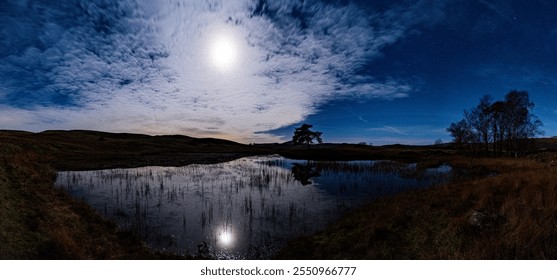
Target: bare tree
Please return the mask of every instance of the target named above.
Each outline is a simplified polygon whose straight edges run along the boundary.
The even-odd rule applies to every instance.
[[[492,103],[492,98],[488,95],[484,96],[480,101],[479,105],[470,110],[465,110],[464,115],[464,119],[457,123],[452,123],[447,130],[454,139],[454,142],[458,144],[469,144],[474,152],[478,151],[477,145],[482,145],[485,152],[489,154],[489,145],[492,141],[494,154],[501,156],[505,150],[508,155],[513,154],[517,156],[526,152],[532,142],[530,139],[544,132],[540,130],[542,123],[536,116],[531,113],[534,107],[534,103],[530,101],[528,92],[513,90],[506,95],[504,100]]]
[[[539,119],[534,115],[531,112],[535,106],[533,102],[530,101],[528,92],[514,90],[505,95],[506,114],[505,123],[506,121],[505,141],[507,153],[517,155],[525,152],[528,148],[529,143],[528,139],[544,132],[539,129],[543,125]]]
[[[490,111],[492,97],[490,95],[486,95],[480,99],[480,103],[474,108],[469,112],[465,112],[466,117],[472,129],[484,146],[484,150],[486,154],[489,153],[489,145],[491,138],[491,124],[493,120]]]
[[[497,101],[490,106],[490,113],[492,117],[491,129],[493,137],[493,143],[494,151],[496,155],[501,155],[503,148],[503,144],[505,137],[505,132],[507,129],[507,119],[506,112],[507,110],[505,102],[501,101]]]
[[[456,123],[451,123],[451,124],[447,130],[453,138],[453,142],[456,144],[460,145],[464,144],[468,144],[470,140],[469,134],[470,130],[467,123],[465,119],[463,119]]]

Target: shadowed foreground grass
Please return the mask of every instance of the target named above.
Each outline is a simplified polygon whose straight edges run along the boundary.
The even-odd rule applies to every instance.
[[[103,219],[90,207],[85,203],[75,200],[62,190],[53,187],[55,176],[54,170],[40,163],[38,156],[33,152],[20,152],[13,155],[4,156],[0,165],[0,204],[2,208],[0,212],[0,257],[6,259],[129,259],[160,258],[165,256],[150,251],[134,237],[127,233],[118,231],[115,225]]]

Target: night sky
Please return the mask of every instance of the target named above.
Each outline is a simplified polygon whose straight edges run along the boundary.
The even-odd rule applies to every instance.
[[[463,117],[463,110],[475,106],[483,95],[489,94],[499,100],[512,89],[527,90],[536,106],[534,112],[544,123],[543,129],[548,138],[557,134],[557,1],[547,0],[518,1],[514,0],[331,1],[179,0],[93,1],[89,0],[43,1],[1,0],[0,8],[0,129],[39,131],[50,129],[89,129],[105,131],[156,134],[183,134],[191,136],[225,138],[245,143],[262,142],[283,142],[291,139],[293,129],[306,121],[322,132],[324,142],[391,144],[432,144],[437,139],[451,141],[446,128]]]

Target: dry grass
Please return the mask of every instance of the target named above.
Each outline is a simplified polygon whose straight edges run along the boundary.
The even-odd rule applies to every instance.
[[[375,201],[347,216],[343,220],[317,235],[297,239],[279,254],[278,258],[295,259],[493,259],[557,259],[557,176],[552,168],[534,161],[507,159],[482,159],[473,161],[473,169],[484,169],[500,174],[491,177],[456,181],[446,185],[423,190],[405,193]],[[470,222],[475,210],[493,218],[492,222],[479,226]],[[469,159],[456,157],[450,162],[455,165],[469,165]]]
[[[4,157],[0,165],[0,190],[1,196],[0,223],[0,258],[5,259],[119,259],[158,258],[165,257],[151,252],[133,236],[123,232],[119,232],[113,224],[99,217],[92,208],[82,202],[76,201],[61,190],[52,187],[55,179],[55,174],[54,170],[41,163],[41,158],[34,151],[22,151]]]
[[[464,246],[460,256],[462,258],[544,259],[553,259],[557,257],[557,176],[550,169],[519,172],[512,174],[507,174],[473,183],[466,191],[461,191],[462,195],[473,198],[477,201],[471,206],[484,212],[497,214],[504,218],[504,223],[495,226],[484,232],[479,232],[464,225],[460,224],[458,229],[463,229],[463,233],[466,238],[461,242]]]

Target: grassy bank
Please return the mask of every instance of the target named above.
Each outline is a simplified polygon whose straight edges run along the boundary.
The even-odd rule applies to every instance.
[[[557,176],[553,168],[537,161],[522,159],[481,159],[471,163],[479,169],[487,169],[497,175],[483,178],[462,178],[446,185],[382,198],[350,214],[324,231],[316,235],[301,237],[282,250],[278,257],[284,259],[553,259],[557,257]],[[456,166],[471,166],[467,158],[451,158],[452,164]]]
[[[128,233],[118,231],[115,225],[101,218],[96,213],[93,209],[86,204],[75,200],[64,192],[53,187],[55,176],[54,170],[41,163],[40,157],[36,153],[28,151],[19,151],[11,154],[4,155],[0,164],[0,232],[0,258],[5,259],[129,259],[160,258],[165,256],[150,252],[142,243]]]

